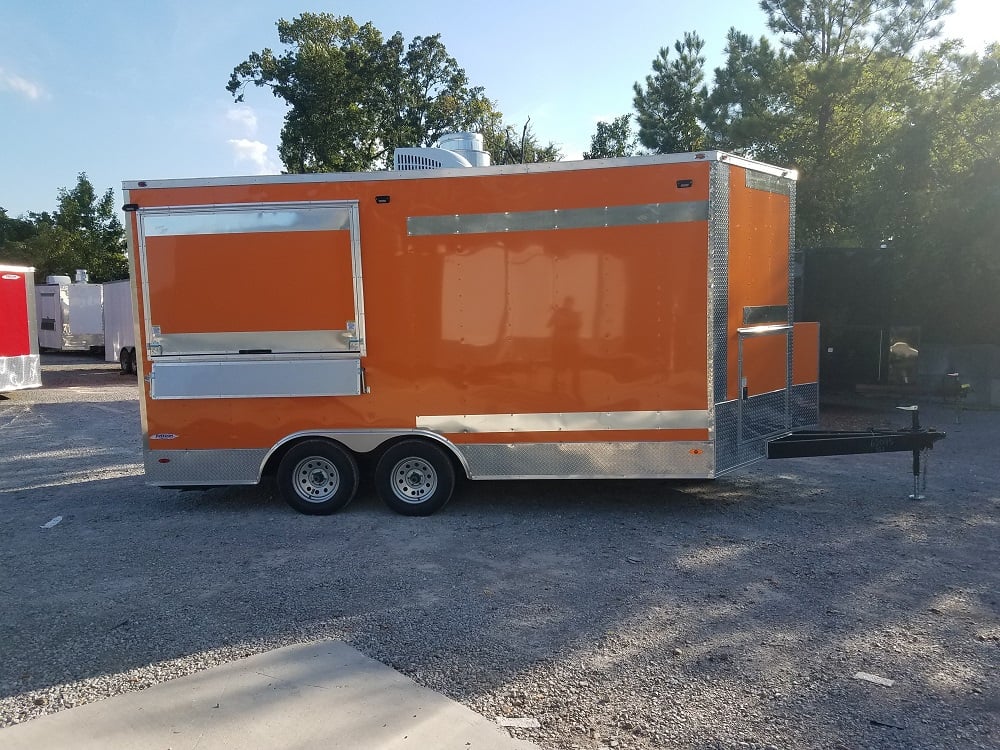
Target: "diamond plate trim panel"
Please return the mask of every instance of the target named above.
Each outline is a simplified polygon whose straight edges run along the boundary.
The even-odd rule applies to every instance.
[[[716,405],[716,476],[765,458],[767,441],[789,432],[787,428],[778,428],[772,432],[766,432],[779,417],[783,419],[786,400],[786,390],[752,397],[743,403],[744,416],[743,433],[746,439],[740,440],[740,402],[735,400]],[[815,427],[818,423],[819,409],[819,389],[818,382],[794,386],[787,393],[791,411],[790,425],[792,429]]]
[[[791,424],[793,429],[813,427],[817,426],[819,422],[819,383],[809,383],[793,386],[790,393],[791,413]]]
[[[711,166],[709,189],[710,218],[709,229],[709,348],[710,397],[712,403],[719,403],[725,400],[727,392],[727,334],[730,178],[730,168],[727,164],[715,162]]]
[[[147,484],[164,486],[256,484],[259,480],[263,462],[268,453],[267,449],[241,449],[237,450],[147,450],[144,459]],[[164,459],[168,459],[169,463],[160,463]]]
[[[790,422],[788,414],[788,391],[782,390],[754,396],[742,402],[743,406],[740,433],[740,442],[753,441],[763,437],[778,435],[788,431]]]
[[[714,476],[711,443],[695,441],[656,442],[507,444],[455,445],[465,458],[472,478],[478,479],[553,478],[709,478]]]
[[[41,380],[40,358],[38,354],[6,357],[0,357],[0,392],[39,387],[42,385]]]

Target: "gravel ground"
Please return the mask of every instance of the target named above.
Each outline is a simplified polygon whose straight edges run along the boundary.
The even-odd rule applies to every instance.
[[[271,486],[177,493],[143,486],[135,383],[97,360],[46,355],[41,390],[12,393],[0,409],[0,727],[165,680],[288,643],[335,637],[487,716],[536,718],[541,728],[509,730],[546,748],[1000,748],[1000,479],[998,475],[1000,412],[964,412],[960,421],[942,405],[925,407],[923,421],[950,433],[931,454],[926,501],[910,501],[909,454],[774,461],[714,482],[602,481],[468,483],[444,511],[429,518],[403,518],[383,508],[368,485],[346,511],[331,517],[303,517],[282,504]],[[840,408],[823,412],[827,426],[905,425],[908,414]],[[852,678],[860,671],[895,681],[890,687]]]

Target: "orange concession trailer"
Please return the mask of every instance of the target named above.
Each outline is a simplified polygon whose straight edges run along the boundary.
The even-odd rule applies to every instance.
[[[163,487],[253,484],[272,472],[285,499],[304,513],[328,513],[343,507],[357,491],[360,455],[368,454],[380,496],[396,511],[429,514],[447,502],[457,478],[712,478],[765,457],[769,440],[818,422],[818,326],[793,322],[791,252],[796,173],[720,152],[692,154],[541,164],[351,173],[125,182],[131,265],[147,481]]]

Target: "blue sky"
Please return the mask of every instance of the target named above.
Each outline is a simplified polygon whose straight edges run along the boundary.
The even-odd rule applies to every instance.
[[[449,52],[504,113],[506,122],[521,124],[529,117],[540,140],[557,142],[567,158],[579,158],[598,122],[632,110],[632,83],[645,77],[658,50],[693,29],[705,39],[709,66],[718,65],[727,29],[732,26],[758,36],[767,30],[756,0],[643,0],[474,3],[439,0],[428,3],[393,0],[326,2],[179,0],[125,3],[106,0],[7,0],[0,8],[0,205],[11,215],[54,209],[58,188],[74,186],[78,172],[86,171],[99,192],[111,187],[120,195],[121,180],[256,174],[281,171],[276,151],[284,108],[266,89],[249,89],[244,105],[235,105],[225,87],[232,69],[251,52],[267,47],[278,50],[275,21],[307,11],[352,15],[359,23],[371,21],[387,35],[399,30],[407,37],[440,33]],[[956,0],[956,11],[945,31],[976,51],[1000,37],[1000,4],[995,0]]]

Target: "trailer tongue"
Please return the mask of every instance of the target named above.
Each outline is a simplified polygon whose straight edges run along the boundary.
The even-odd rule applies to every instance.
[[[767,459],[829,456],[912,451],[913,494],[910,499],[922,499],[918,487],[921,470],[921,452],[932,449],[936,442],[946,437],[946,433],[920,426],[919,408],[915,405],[896,408],[911,412],[912,418],[911,427],[894,430],[884,429],[861,431],[836,431],[800,430],[767,442]]]

